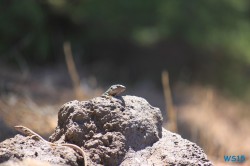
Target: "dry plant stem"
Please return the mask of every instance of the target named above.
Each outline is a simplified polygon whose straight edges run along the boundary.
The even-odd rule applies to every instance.
[[[169,81],[169,76],[168,72],[164,70],[162,73],[162,83],[164,92],[166,108],[166,112],[168,116],[168,124],[167,126],[169,130],[173,132],[177,132],[178,131],[177,126],[177,117],[176,112],[173,105],[171,91]]]
[[[84,166],[87,166],[87,161],[85,152],[78,146],[77,145],[64,143],[60,144],[53,143],[48,141],[41,137],[41,136],[30,129],[24,126],[14,126],[15,129],[25,135],[29,136],[34,139],[44,141],[46,143],[47,143],[52,146],[66,146],[71,148],[79,152],[80,152],[84,159]]]
[[[81,100],[85,98],[84,94],[82,89],[81,89],[79,76],[77,72],[73,58],[71,47],[70,43],[68,42],[64,42],[64,43],[63,47],[66,61],[68,70],[73,84],[75,95],[77,99]]]

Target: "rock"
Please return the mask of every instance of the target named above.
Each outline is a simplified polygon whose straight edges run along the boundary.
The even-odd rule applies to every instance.
[[[26,158],[21,161],[19,160],[16,161],[10,160],[4,163],[0,164],[2,166],[60,166],[57,164],[51,164],[48,162],[38,160],[31,158]]]
[[[112,166],[119,165],[181,165],[212,165],[202,150],[195,144],[183,139],[178,135],[170,132],[162,128],[162,116],[159,109],[150,105],[145,99],[134,96],[123,96],[121,97],[97,97],[87,101],[72,101],[65,104],[60,108],[58,115],[58,125],[49,140],[56,143],[64,143],[64,142],[76,144],[86,152],[88,165],[108,165]],[[17,141],[25,138],[18,135],[15,137],[0,143],[0,163],[8,160],[21,159],[29,157],[54,164],[83,165],[83,160],[80,155],[67,147],[51,147],[43,141],[37,141],[30,139],[24,143]],[[10,151],[11,148],[19,153]],[[67,158],[70,153],[72,158]]]
[[[155,165],[153,166],[173,165],[188,166],[192,165],[196,165],[211,166],[212,164],[207,158],[206,154],[205,154],[201,148],[194,143],[191,142],[185,139],[181,138],[181,136],[177,134],[175,134],[164,129],[163,130],[163,134],[162,138],[150,147],[148,147],[142,150],[136,151],[130,149],[126,155],[124,161],[119,165],[122,166],[129,166],[127,165],[139,166],[143,165],[144,166],[148,166]]]
[[[118,165],[123,159],[128,149],[131,148],[135,150],[139,150],[152,145],[161,138],[162,128],[162,117],[159,109],[151,106],[145,99],[133,96],[126,96],[118,98],[112,98],[98,97],[88,101],[81,101],[83,102],[75,101],[69,102],[63,105],[59,112],[58,119],[58,125],[54,134],[50,137],[50,141],[55,142],[69,142],[74,143],[81,147],[90,154],[89,157],[95,164]]]
[[[83,160],[80,155],[78,155],[75,151],[68,147],[56,146],[50,146],[49,144],[42,141],[37,141],[29,137],[25,137],[21,135],[18,134],[13,138],[8,139],[0,143],[0,163],[4,162],[9,160],[13,162],[18,162],[16,161],[25,159],[29,158],[32,158],[40,161],[52,163],[50,164],[54,165],[73,165],[71,166],[83,165]],[[32,160],[32,164],[34,161],[36,160]]]

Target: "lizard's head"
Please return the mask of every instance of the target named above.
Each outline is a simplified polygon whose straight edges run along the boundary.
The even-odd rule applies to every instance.
[[[125,91],[126,89],[126,87],[120,84],[115,84],[117,85],[112,85],[109,90],[110,95],[117,95]]]

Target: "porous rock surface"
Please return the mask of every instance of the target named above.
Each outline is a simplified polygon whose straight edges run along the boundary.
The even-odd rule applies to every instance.
[[[119,165],[124,166],[130,166],[128,165],[135,166],[161,166],[165,165],[172,166],[176,165],[181,166],[211,166],[212,164],[207,158],[207,157],[202,149],[194,143],[191,142],[185,139],[181,138],[181,136],[177,134],[175,134],[164,129],[162,131],[163,137],[152,146],[139,151],[129,150],[129,151],[126,155],[124,161]]]
[[[7,139],[4,141],[0,143],[0,161],[1,165],[17,165],[19,160],[27,159],[32,158],[38,161],[47,162],[51,163],[51,165],[71,165],[75,166],[79,165],[83,165],[83,160],[80,155],[78,155],[75,151],[68,147],[56,146],[51,147],[49,144],[45,143],[42,141],[37,141],[31,138],[25,137],[21,135],[17,134],[14,138]],[[20,162],[20,165],[28,165],[27,163],[25,164],[21,164]],[[9,161],[7,162],[4,161]],[[36,165],[38,164],[33,164]]]
[[[65,104],[60,108],[58,115],[58,125],[48,141],[58,143],[64,143],[64,142],[76,144],[86,152],[88,165],[121,165],[125,166],[130,165],[206,165],[212,165],[201,148],[195,144],[187,140],[183,139],[178,135],[170,132],[162,128],[162,116],[159,109],[150,105],[145,99],[134,96],[123,96],[119,97],[97,97],[87,101],[72,101]],[[26,143],[17,142],[25,137],[18,135],[15,137],[0,143],[0,163],[12,159],[20,159],[28,157],[34,158],[54,164],[79,165],[83,165],[82,157],[68,147],[63,147],[64,149],[58,147],[52,148],[47,144],[41,141],[37,141],[30,139]],[[18,155],[12,152],[19,148]],[[70,151],[71,157],[69,161],[67,157],[70,154],[66,151]],[[8,145],[12,145],[12,151],[9,149]],[[24,145],[29,145],[29,147],[24,147]]]

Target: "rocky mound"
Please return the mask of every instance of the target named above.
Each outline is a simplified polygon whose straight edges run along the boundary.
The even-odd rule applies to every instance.
[[[63,105],[59,111],[58,116],[58,125],[48,141],[58,143],[72,143],[82,148],[86,154],[87,162],[88,165],[139,165],[213,165],[207,158],[202,149],[195,144],[187,140],[183,139],[178,135],[170,132],[162,128],[162,117],[159,109],[150,105],[145,99],[134,96],[124,96],[120,97],[99,97],[86,101],[72,101]],[[51,146],[42,140],[38,141],[22,136],[18,135],[13,138],[8,139],[0,144],[0,163],[7,161],[11,162],[28,158],[32,158],[52,164],[69,165],[84,165],[83,157],[69,147]]]

